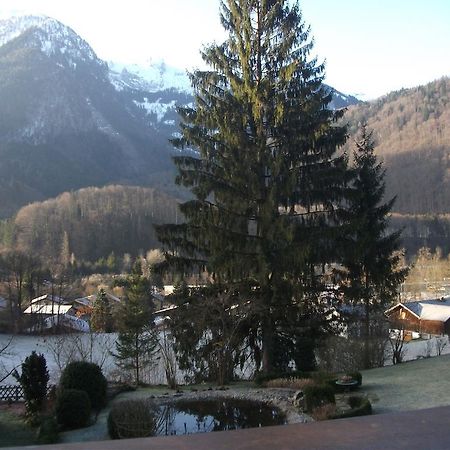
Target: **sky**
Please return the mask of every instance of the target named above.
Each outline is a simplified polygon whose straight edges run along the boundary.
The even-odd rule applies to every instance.
[[[398,89],[417,86],[450,74],[450,0],[299,0],[304,20],[310,26],[315,43],[313,54],[321,61],[326,60],[326,83],[345,93],[356,95],[363,99],[372,99]],[[129,0],[123,1],[102,0],[0,0],[0,19],[15,14],[43,14],[57,19],[72,28],[91,45],[101,59],[130,63],[142,63],[164,59],[167,64],[184,69],[203,67],[199,52],[203,46],[213,42],[221,43],[226,36],[220,25],[219,14],[219,0]]]

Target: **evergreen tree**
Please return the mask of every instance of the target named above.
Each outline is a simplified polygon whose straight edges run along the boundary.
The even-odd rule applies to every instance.
[[[221,20],[229,38],[221,45],[211,45],[201,54],[211,70],[191,73],[191,80],[195,93],[195,106],[179,108],[182,137],[173,143],[179,148],[196,148],[199,156],[184,155],[174,158],[178,171],[177,182],[190,189],[195,199],[180,205],[186,223],[158,228],[159,237],[165,248],[167,265],[182,272],[206,269],[214,280],[222,284],[246,285],[244,289],[252,293],[252,303],[259,316],[255,323],[262,348],[263,370],[270,371],[274,363],[276,334],[282,330],[287,307],[307,301],[305,293],[318,290],[316,267],[334,258],[332,242],[336,223],[335,211],[342,195],[343,174],[346,169],[346,157],[336,154],[336,149],[346,141],[346,129],[335,124],[344,112],[328,110],[331,94],[323,85],[324,66],[309,56],[312,49],[309,28],[304,24],[298,3],[285,0],[229,0],[221,2]]]
[[[399,267],[401,259],[400,246],[400,231],[392,233],[387,232],[389,214],[396,199],[383,203],[385,188],[385,171],[375,155],[372,133],[367,131],[367,126],[363,125],[359,139],[355,142],[353,179],[348,198],[348,207],[343,214],[343,219],[348,223],[348,231],[343,242],[343,265],[345,269],[341,273],[348,283],[343,288],[346,299],[353,304],[362,306],[362,318],[364,342],[364,365],[366,369],[372,365],[370,354],[370,342],[379,327],[377,318],[396,297],[399,284],[404,280],[408,270]]]
[[[25,360],[22,364],[22,372],[20,377],[16,371],[15,377],[22,387],[23,389],[27,415],[31,421],[35,420],[37,415],[43,408],[47,393],[47,386],[49,379],[49,375],[44,355],[37,354],[34,350]]]
[[[142,370],[149,366],[153,363],[157,346],[157,333],[153,325],[152,316],[153,306],[150,281],[142,275],[141,263],[137,262],[133,267],[131,274],[124,279],[118,280],[117,285],[121,286],[125,288],[125,296],[119,309],[117,316],[117,323],[119,330],[118,339],[116,343],[116,353],[112,355],[116,357],[118,366],[126,370],[132,370],[134,374],[134,379],[137,386],[141,381]]]
[[[112,331],[113,325],[112,315],[111,308],[108,298],[104,289],[100,289],[96,297],[93,307],[90,324],[92,330],[98,332],[104,332],[108,333]]]

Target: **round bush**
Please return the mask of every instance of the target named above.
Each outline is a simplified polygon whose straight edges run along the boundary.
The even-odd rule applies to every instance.
[[[85,391],[74,389],[67,389],[62,391],[61,391],[57,399],[55,410],[57,422],[63,427],[67,429],[71,429],[84,427],[89,423],[91,410],[91,403],[87,394]]]
[[[81,390],[87,393],[91,403],[91,407],[95,410],[101,409],[106,403],[107,385],[107,381],[98,365],[92,363],[81,361],[69,363],[62,373],[60,381],[60,385],[62,389],[74,389]]]

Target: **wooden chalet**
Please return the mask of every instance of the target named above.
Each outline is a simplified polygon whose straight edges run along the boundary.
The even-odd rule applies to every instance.
[[[450,298],[423,300],[411,302],[399,303],[386,311],[385,314],[393,328],[401,329],[412,332],[417,332],[421,334],[442,335],[446,334],[450,336]]]

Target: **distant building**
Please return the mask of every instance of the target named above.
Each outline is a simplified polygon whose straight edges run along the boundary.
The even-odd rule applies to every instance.
[[[77,309],[73,303],[57,296],[53,296],[49,294],[45,294],[32,300],[30,306],[24,310],[24,314],[34,316],[34,324],[29,331],[43,331],[52,329],[56,327],[74,331],[85,332],[89,332],[89,325],[87,321],[79,317],[77,313]]]
[[[438,299],[433,299],[402,303],[399,303],[386,311],[385,314],[390,322],[392,327],[402,329],[406,331],[424,334],[439,335],[450,334],[450,297],[442,298]]]

